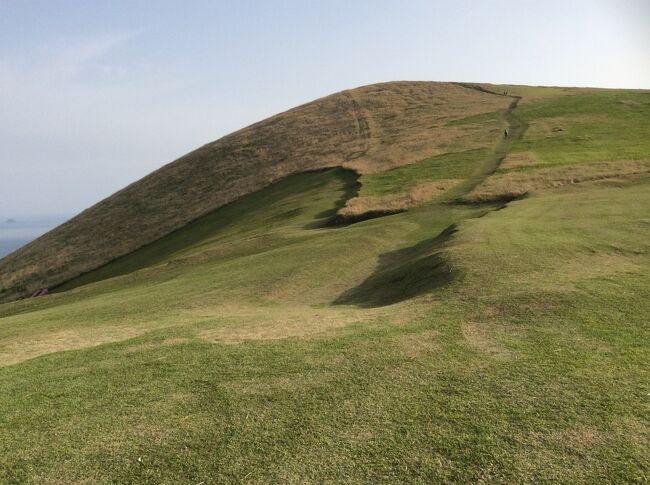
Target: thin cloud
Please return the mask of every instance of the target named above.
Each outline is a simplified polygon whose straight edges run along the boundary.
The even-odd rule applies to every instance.
[[[122,48],[138,34],[134,32],[119,32],[74,41],[66,40],[61,40],[38,46],[27,51],[22,50],[18,55],[14,52],[0,54],[0,64],[2,68],[0,81],[5,88],[14,88],[40,81],[44,81],[48,83],[73,80],[88,67],[98,63],[107,55]],[[125,70],[126,66],[113,65],[113,72],[118,69]],[[6,97],[12,93],[3,92],[0,96]]]

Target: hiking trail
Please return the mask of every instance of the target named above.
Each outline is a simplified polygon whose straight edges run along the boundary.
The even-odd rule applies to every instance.
[[[494,147],[485,161],[471,176],[447,192],[443,198],[443,202],[452,202],[469,193],[497,170],[511,149],[515,141],[520,140],[528,127],[526,123],[515,115],[514,111],[522,97],[514,95],[508,95],[489,90],[488,89],[478,85],[459,83],[463,87],[499,96],[511,97],[512,101],[508,108],[501,113],[501,117],[508,125],[506,128],[508,132],[508,137],[503,136],[503,132],[501,132],[501,138]]]

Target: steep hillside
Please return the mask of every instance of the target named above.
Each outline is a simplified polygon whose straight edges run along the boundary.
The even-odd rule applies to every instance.
[[[396,82],[368,86],[331,95],[270,118],[204,146],[153,173],[85,211],[67,223],[0,261],[0,301],[23,296],[38,288],[55,286],[151,242],[208,212],[292,174],[331,167],[344,166],[362,173],[375,173],[444,153],[486,148],[492,145],[499,127],[488,123],[451,124],[464,118],[505,109],[511,100],[448,83],[414,82]]]

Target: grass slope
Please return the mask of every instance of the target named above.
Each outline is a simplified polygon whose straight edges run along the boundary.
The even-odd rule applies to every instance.
[[[544,165],[554,165],[625,159],[638,159],[647,158],[650,150],[650,93],[640,92],[615,92],[594,94],[580,94],[525,104],[518,111],[518,115],[527,122],[530,126],[523,140],[515,147],[515,151],[534,152]]]
[[[208,214],[180,230],[69,283],[61,293],[0,306],[0,482],[37,483],[364,482],[616,483],[649,481],[650,302],[650,176],[641,172],[531,191],[526,198],[503,205],[457,203],[513,169],[503,168],[528,136],[525,107],[549,102],[548,110],[575,91],[536,89],[534,99],[524,98],[508,112],[484,118],[486,123],[509,123],[512,135],[507,141],[498,136],[446,196],[425,201],[402,213],[336,228],[327,223],[357,190],[357,174],[339,168],[296,175]],[[401,185],[440,175],[434,158],[391,171]],[[514,169],[529,185],[552,163],[539,168]],[[360,177],[362,190],[384,190],[388,183],[365,184]],[[632,161],[610,161],[614,169]]]
[[[320,169],[342,166],[363,174],[379,172],[418,161],[438,154],[491,147],[495,134],[493,125],[482,123],[449,126],[449,122],[507,107],[507,99],[451,83],[419,82],[392,82],[367,86],[330,95],[269,118],[206,145],[165,166],[86,210],[71,220],[0,261],[0,302],[30,295],[37,288],[56,286],[153,242],[215,209],[272,184],[290,175]]]
[[[413,164],[383,172],[366,175],[361,178],[362,187],[359,196],[364,197],[380,197],[402,192],[411,189],[424,182],[430,181],[449,180],[458,181],[469,177],[476,170],[477,162],[484,159],[489,151],[484,150],[472,150],[435,156]]]

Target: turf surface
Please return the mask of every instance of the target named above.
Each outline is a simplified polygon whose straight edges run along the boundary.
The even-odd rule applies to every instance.
[[[53,483],[385,482],[602,483],[644,482],[650,480],[650,328],[650,176],[560,187],[505,204],[458,204],[452,200],[430,201],[406,212],[341,227],[326,224],[357,190],[357,176],[346,170],[336,169],[296,175],[215,211],[139,251],[68,283],[57,295],[0,305],[0,482]],[[391,184],[379,178],[360,190],[384,190],[392,184],[407,184],[443,166],[435,158],[395,170]],[[511,113],[534,127],[536,118],[557,117],[561,98],[554,96],[517,105]],[[532,140],[520,125],[521,139],[498,140],[482,167],[464,173],[466,191],[506,152]],[[547,165],[561,145],[527,146]],[[586,141],[581,149],[600,151]],[[606,92],[603,107],[614,101]],[[571,98],[584,111],[585,101]],[[635,140],[642,155],[644,140]],[[582,159],[569,153],[571,164]]]

